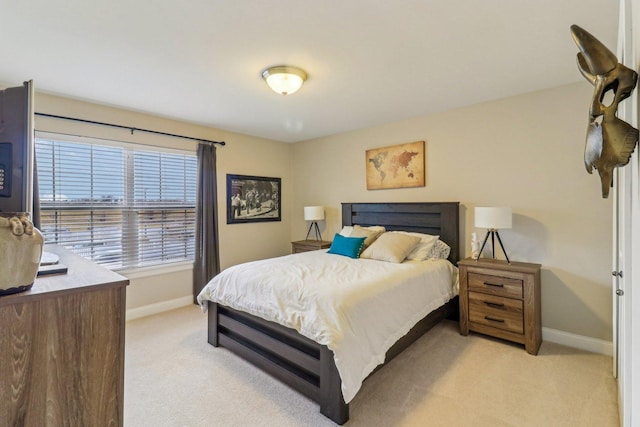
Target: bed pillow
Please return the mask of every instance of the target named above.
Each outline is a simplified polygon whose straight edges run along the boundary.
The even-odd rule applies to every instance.
[[[343,227],[339,234],[346,237],[350,237],[355,227],[356,226],[343,226]],[[382,233],[386,231],[385,227],[379,226],[370,226],[366,227],[360,227],[362,228],[370,231]]]
[[[362,252],[361,257],[371,259],[397,263],[401,263],[406,257],[416,246],[420,241],[420,237],[410,235],[397,232],[385,232],[370,246]]]
[[[430,251],[427,257],[428,260],[448,259],[451,249],[449,245],[442,241],[438,239],[433,246]]]
[[[349,237],[365,237],[364,246],[364,250],[373,243],[384,231],[376,228],[372,228],[362,227],[358,225],[355,225]]]
[[[364,228],[368,230],[376,232],[383,233],[386,231],[386,228],[382,226],[365,226],[361,228]]]
[[[397,232],[411,236],[418,237],[420,240],[413,250],[406,256],[407,260],[411,260],[420,261],[428,259],[429,254],[435,243],[439,239],[439,235],[432,235],[420,233],[399,231]]]
[[[345,237],[338,233],[335,235],[328,253],[345,256],[352,258],[358,258],[361,252],[364,245],[365,237]]]
[[[353,226],[344,226],[340,232],[338,233],[341,235],[345,237],[349,237],[351,234],[354,228]]]

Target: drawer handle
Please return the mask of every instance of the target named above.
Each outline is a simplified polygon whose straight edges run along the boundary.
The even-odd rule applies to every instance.
[[[504,308],[504,303],[497,303],[484,301],[484,303],[488,306],[496,308]]]
[[[485,280],[484,285],[488,286],[504,288],[504,284],[500,283],[496,283],[486,282]]]
[[[498,319],[488,316],[484,316],[485,320],[496,322],[503,323],[505,323],[505,320],[503,319]]]

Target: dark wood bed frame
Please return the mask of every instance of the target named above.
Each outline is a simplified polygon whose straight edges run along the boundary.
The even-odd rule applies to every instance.
[[[349,408],[342,396],[340,379],[331,350],[301,335],[295,330],[219,304],[208,302],[208,342],[215,347],[223,346],[320,404],[320,412],[341,426],[349,419]],[[452,248],[449,259],[455,265],[459,259],[459,202],[447,202],[443,203],[342,203],[343,226],[359,224],[363,226],[382,225],[388,230],[403,230],[437,235]],[[457,316],[458,301],[456,297],[421,320],[386,353],[385,364],[443,319]]]

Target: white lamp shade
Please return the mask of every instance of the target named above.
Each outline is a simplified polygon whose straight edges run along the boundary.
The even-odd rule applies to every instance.
[[[304,219],[308,221],[316,221],[325,219],[325,214],[323,206],[311,206],[307,207],[304,207]]]
[[[501,229],[512,228],[512,211],[510,207],[475,207],[475,227],[479,228],[496,229]]]

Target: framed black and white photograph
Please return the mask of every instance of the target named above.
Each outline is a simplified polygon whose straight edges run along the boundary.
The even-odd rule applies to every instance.
[[[252,176],[227,174],[227,224],[256,222],[281,221],[281,212],[280,208],[281,200],[281,178],[276,178]]]

